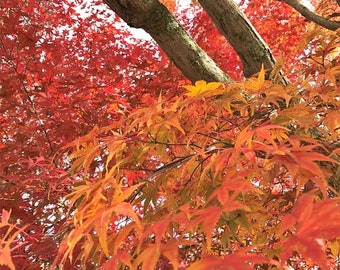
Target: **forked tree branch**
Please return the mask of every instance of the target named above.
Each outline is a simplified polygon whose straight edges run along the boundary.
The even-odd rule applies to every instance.
[[[185,76],[193,82],[200,80],[210,81],[232,82],[232,79],[218,67],[216,63],[208,56],[206,52],[202,50],[192,38],[180,25],[166,7],[157,0],[104,0],[112,10],[118,14],[130,27],[141,28],[148,32],[169,57],[182,72]]]
[[[283,1],[294,9],[307,19],[327,29],[334,31],[340,28],[340,22],[333,21],[319,15],[313,12],[303,5],[301,4],[296,0],[283,0]]]

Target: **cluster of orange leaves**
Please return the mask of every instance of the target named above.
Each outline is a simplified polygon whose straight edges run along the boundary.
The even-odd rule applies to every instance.
[[[265,71],[261,70],[257,77],[251,78],[244,82],[227,85],[200,81],[191,86],[185,86],[187,94],[165,101],[162,95],[148,107],[137,109],[128,115],[121,111],[121,119],[104,128],[95,127],[89,134],[78,139],[68,146],[71,151],[72,170],[78,179],[73,191],[68,197],[70,208],[69,231],[60,246],[60,253],[54,264],[64,263],[68,260],[78,264],[109,269],[154,269],[210,269],[228,265],[228,269],[253,269],[265,264],[273,268],[282,268],[295,262],[307,266],[319,265],[324,269],[332,269],[339,252],[339,235],[340,213],[336,172],[339,164],[339,151],[336,146],[339,135],[339,84],[340,68],[333,54],[339,44],[338,36],[327,32],[328,36],[318,43],[310,57],[323,65],[313,66],[314,76],[310,76],[308,68],[298,82],[283,86],[272,80],[265,80]],[[91,166],[94,159],[103,163],[100,168]]]
[[[77,139],[67,147],[72,171],[76,180],[73,192],[66,198],[69,202],[69,222],[65,228],[66,234],[54,264],[63,264],[69,261],[87,268],[116,269],[196,269],[215,269],[227,265],[229,269],[252,269],[265,265],[273,268],[303,263],[307,266],[319,265],[324,269],[332,269],[339,254],[339,236],[340,213],[336,172],[339,165],[339,150],[336,146],[340,135],[339,90],[340,65],[333,52],[339,47],[338,33],[320,33],[310,56],[317,65],[305,70],[299,81],[283,86],[272,80],[265,80],[265,71],[261,70],[258,76],[239,83],[230,84],[198,82],[186,87],[186,95],[164,100],[162,95],[148,106],[129,113],[121,111],[119,119],[107,127],[96,127],[88,134]],[[20,231],[0,243],[8,255],[9,244]],[[14,269],[10,259],[0,257],[0,262]],[[1,226],[12,228],[3,214]],[[277,79],[279,72],[272,77]]]

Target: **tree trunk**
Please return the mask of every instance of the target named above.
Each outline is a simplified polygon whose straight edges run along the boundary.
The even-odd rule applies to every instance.
[[[114,12],[116,12],[129,26],[143,29],[150,34],[169,57],[188,79],[194,82],[198,80],[228,82],[232,81],[229,76],[220,69],[216,64],[196,43],[179,24],[166,7],[156,0],[104,0]]]
[[[260,71],[262,65],[263,63],[266,70],[270,71],[274,66],[275,60],[268,46],[257,32],[248,19],[233,0],[199,0],[199,2],[206,11],[219,30],[225,37],[235,50],[243,63],[244,76],[248,77]]]

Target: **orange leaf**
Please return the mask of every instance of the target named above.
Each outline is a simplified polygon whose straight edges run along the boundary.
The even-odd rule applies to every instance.
[[[321,269],[329,269],[327,263],[326,255],[320,244],[316,240],[309,238],[305,238],[294,236],[289,239],[284,245],[281,252],[280,257],[282,265],[287,261],[290,256],[292,256],[294,251],[295,251],[302,255],[304,259],[310,259],[321,267]]]
[[[268,259],[260,255],[256,254],[229,254],[231,255],[218,256],[220,257],[210,255],[206,256],[202,259],[192,264],[187,270],[205,270],[218,269],[239,270],[254,270],[255,264],[259,264],[268,262]]]
[[[156,238],[156,242],[159,243],[163,237],[170,223],[170,219],[168,218],[162,218],[162,219],[156,222],[155,222],[148,228],[144,231],[142,238],[144,238],[152,233],[154,233],[154,234]]]
[[[220,216],[222,213],[222,209],[219,207],[210,207],[205,209],[203,209],[195,212],[199,214],[199,216],[198,217],[194,219],[192,223],[195,224],[203,223],[203,229],[207,236],[206,239],[207,245],[207,249],[210,250],[211,246],[211,236],[214,228],[216,224],[220,218]]]
[[[133,209],[132,205],[128,203],[124,202],[120,202],[122,203],[117,204],[113,209],[115,212],[124,216],[128,216],[132,218],[136,223],[137,227],[138,227],[139,231],[136,231],[140,234],[143,227],[139,219],[139,218]]]
[[[160,246],[157,244],[152,244],[143,250],[143,251],[137,258],[134,263],[134,269],[138,269],[138,267],[141,263],[142,265],[142,270],[147,270],[154,269],[161,254],[160,250]]]
[[[100,245],[102,249],[106,256],[109,256],[109,254],[107,242],[107,233],[110,221],[111,222],[113,209],[110,209],[110,208],[103,211],[97,210],[97,214],[98,216],[99,217],[94,220],[94,226],[96,231],[98,235]]]
[[[173,240],[169,240],[167,243],[163,244],[162,242],[161,247],[162,253],[165,257],[169,259],[169,260],[172,264],[174,270],[177,270],[178,268],[178,245],[180,244],[185,244],[184,240],[183,243],[180,242],[175,240],[176,239],[171,239]]]
[[[114,244],[113,249],[113,254],[116,255],[119,251],[120,248],[123,244],[128,235],[132,232],[134,228],[134,224],[133,223],[129,223],[131,224],[128,224],[121,229],[120,229],[118,233],[115,234]]]
[[[246,88],[255,92],[257,92],[262,89],[263,85],[265,81],[265,73],[264,66],[262,63],[262,66],[257,78],[249,78],[245,83],[245,88]]]
[[[0,265],[2,265],[6,266],[11,270],[15,270],[15,267],[11,257],[10,248],[8,245],[4,245],[6,246],[2,246],[0,250]],[[1,238],[0,240],[2,240]]]
[[[117,269],[117,267],[119,263],[120,262],[124,263],[127,267],[130,267],[127,269],[133,269],[130,259],[130,255],[125,251],[119,250],[117,254],[116,255],[111,257],[100,269],[107,270]]]
[[[8,223],[11,212],[11,210],[9,211],[4,210],[6,209],[2,209],[1,220],[1,225],[7,225]]]
[[[181,125],[178,118],[173,117],[173,118],[166,121],[165,120],[165,124],[166,124],[173,127],[178,129],[181,133],[185,135],[186,134]]]

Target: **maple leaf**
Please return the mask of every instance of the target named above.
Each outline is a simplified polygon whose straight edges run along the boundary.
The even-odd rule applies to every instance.
[[[143,224],[141,223],[139,218],[134,209],[132,205],[126,202],[122,202],[113,207],[113,210],[117,213],[121,215],[131,217],[135,222],[137,226],[137,230],[140,235],[143,227]]]
[[[290,214],[285,215],[282,219],[280,232],[283,233],[289,229],[294,234],[285,241],[281,254],[282,264],[291,256],[293,251],[296,251],[305,257],[311,259],[323,268],[327,268],[327,262],[323,248],[318,239],[333,239],[339,236],[338,226],[340,221],[339,199],[331,199],[315,202],[315,192],[310,192],[299,197],[295,206]]]
[[[285,165],[292,175],[294,177],[300,174],[298,173],[305,174],[300,170],[305,170],[306,174],[308,175],[308,179],[316,183],[321,190],[323,194],[327,195],[327,183],[326,179],[325,174],[320,167],[315,161],[326,161],[328,162],[337,163],[335,160],[328,157],[319,153],[307,151],[294,151],[288,148],[280,148],[275,151],[276,155],[271,160]],[[300,149],[303,150],[303,148]],[[300,184],[306,184],[305,183]]]
[[[140,264],[142,264],[142,268],[140,269],[145,270],[154,269],[161,254],[160,245],[158,244],[150,244],[148,247],[144,248],[142,252],[137,258],[134,263],[134,269],[137,269]]]
[[[212,241],[211,238],[214,228],[219,220],[222,213],[222,209],[219,207],[208,207],[210,208],[203,209],[199,211],[196,211],[197,217],[192,221],[192,225],[195,226],[200,223],[202,222],[204,231],[207,235],[207,240],[206,238],[207,244],[207,249],[210,250]]]
[[[195,82],[195,86],[187,85],[189,86],[182,86],[190,92],[186,94],[187,96],[199,98],[203,97],[207,97],[217,95],[223,94],[225,91],[223,87],[222,88],[223,84],[218,82],[210,82],[208,83],[202,80]]]
[[[263,63],[262,66],[257,78],[250,78],[245,82],[244,87],[247,89],[257,93],[258,92],[262,89],[265,82],[265,71]]]
[[[331,132],[331,136],[335,141],[340,135],[340,112],[338,111],[331,111],[327,113],[327,114],[324,121],[325,123],[329,128]]]
[[[0,265],[7,266],[10,270],[14,270],[16,269],[14,264],[12,260],[10,249],[10,247],[6,245],[7,246],[1,247],[0,256]]]
[[[119,266],[120,262],[124,263],[129,269],[133,269],[133,267],[130,258],[130,254],[128,254],[128,252],[121,250],[119,250],[117,254],[114,256],[113,256],[107,261],[103,264],[102,269],[107,270],[115,269]]]
[[[161,250],[163,255],[167,258],[168,258],[172,265],[174,270],[177,270],[178,268],[179,263],[178,262],[178,253],[179,245],[187,245],[191,242],[187,241],[178,241],[174,239],[173,239],[164,244],[163,242],[161,245]]]
[[[11,211],[12,210],[8,211],[4,209],[2,209],[1,217],[1,221],[0,225],[3,226],[7,225],[8,224],[11,213]]]
[[[228,255],[220,256],[219,257],[210,255],[205,256],[199,261],[192,264],[187,270],[199,270],[220,269],[225,269],[226,265],[230,270],[249,270],[254,269],[254,265],[263,263],[268,262],[266,258],[260,255],[256,254],[245,254],[239,253],[241,254],[232,254]]]
[[[329,269],[325,255],[325,252],[317,241],[313,239],[307,239],[299,237],[296,236],[291,238],[286,242],[284,247],[281,252],[281,257],[282,263],[286,262],[289,257],[292,256],[292,252],[294,251],[298,252],[305,258],[311,259],[312,261],[318,265],[323,269]]]
[[[109,227],[109,223],[111,222],[114,209],[110,208],[107,209],[105,208],[103,209],[98,209],[97,212],[98,218],[95,219],[94,223],[94,227],[98,236],[99,242],[102,249],[106,256],[109,256],[108,244],[107,237],[107,232]],[[91,243],[91,241],[88,242]],[[91,246],[87,247],[90,248],[90,247]]]
[[[24,233],[23,233],[26,227],[26,226],[22,228],[19,228],[14,224],[9,223],[9,219],[12,211],[8,211],[4,209],[2,209],[1,220],[0,225],[0,229],[5,229],[1,235],[0,242],[0,266],[3,265],[8,268],[12,270],[16,270],[14,263],[12,259],[11,252],[20,246],[20,244],[16,243],[15,239],[21,234],[26,234]]]

